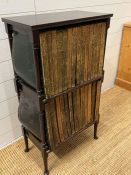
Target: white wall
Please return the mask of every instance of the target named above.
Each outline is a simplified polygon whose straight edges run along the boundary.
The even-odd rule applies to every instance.
[[[10,16],[22,15],[33,14],[35,13],[34,2],[33,0],[24,0],[20,1],[16,0],[0,0],[0,147],[2,147],[9,143],[20,136],[21,136],[21,129],[20,124],[18,120],[17,114],[18,102],[14,87],[13,80],[14,75],[13,74],[12,64],[7,35],[5,32],[4,23],[2,23],[1,18],[1,17]]]
[[[109,13],[113,13],[114,15],[111,21],[110,28],[108,34],[106,51],[105,60],[105,78],[102,89],[104,90],[113,87],[116,74],[118,62],[120,44],[121,40],[122,26],[125,22],[131,21],[131,0],[114,0],[110,1],[102,0],[60,0],[24,0],[20,1],[16,0],[0,0],[0,18],[6,16],[26,15],[29,14],[49,12],[57,11],[72,10],[78,9],[81,10],[101,12]],[[18,103],[16,95],[14,88],[13,79],[13,74],[11,58],[7,36],[4,29],[4,25],[0,20],[0,147],[2,147],[22,135],[21,134],[20,124],[17,118],[17,111]]]

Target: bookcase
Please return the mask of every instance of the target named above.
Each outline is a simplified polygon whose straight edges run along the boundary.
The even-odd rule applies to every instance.
[[[74,137],[78,137],[78,134],[90,126],[94,124],[94,138],[97,139],[97,126],[99,122],[99,111],[101,88],[104,74],[103,67],[107,32],[112,14],[107,14],[79,11],[69,11],[65,12],[49,13],[44,14],[23,16],[7,18],[2,19],[5,23],[6,30],[8,34],[10,45],[15,78],[14,79],[15,86],[19,101],[18,117],[22,125],[22,129],[25,143],[25,151],[29,152],[28,141],[28,137],[41,151],[45,168],[44,175],[49,174],[48,167],[48,153],[57,149],[68,140]]]

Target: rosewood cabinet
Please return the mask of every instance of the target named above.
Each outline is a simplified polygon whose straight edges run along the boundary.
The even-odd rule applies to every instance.
[[[104,75],[103,66],[107,32],[112,14],[106,14],[78,11],[67,11],[69,12],[49,13],[45,14],[5,18],[2,19],[5,23],[7,33],[8,33],[11,50],[15,77],[14,79],[17,95],[18,93],[19,103],[18,116],[21,123],[26,147],[25,151],[29,151],[28,144],[28,138],[30,138],[37,147],[41,150],[45,167],[44,174],[47,175],[48,173],[47,159],[49,151],[54,151],[62,144],[88,127],[94,124],[94,138],[97,139],[97,126],[99,122],[99,110],[101,87]]]

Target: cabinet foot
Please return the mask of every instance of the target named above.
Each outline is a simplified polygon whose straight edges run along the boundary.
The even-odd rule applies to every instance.
[[[98,139],[97,133],[98,123],[95,123],[94,126],[94,139]]]
[[[41,145],[41,150],[44,166],[44,175],[49,175],[48,166],[48,148],[45,137],[46,133],[45,128],[45,121],[46,123],[45,118],[45,111],[41,112],[40,112],[39,118],[40,116],[40,125],[41,139],[42,140]]]
[[[26,148],[25,147],[24,152],[29,152],[29,150],[30,149]]]
[[[28,138],[26,130],[24,126],[22,126],[22,131],[24,139],[25,145],[24,153],[25,152],[29,152]]]
[[[94,139],[97,140],[98,138],[98,136],[94,136]]]
[[[44,172],[44,175],[49,175],[49,172]]]
[[[44,175],[49,175],[48,166],[48,153],[44,150],[42,150],[42,154],[44,166]]]

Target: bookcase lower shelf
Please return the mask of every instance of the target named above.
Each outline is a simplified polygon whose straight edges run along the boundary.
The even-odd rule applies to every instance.
[[[20,81],[21,85],[20,99],[19,104],[19,111],[18,109],[19,117],[20,122],[21,120],[22,126],[23,134],[25,142],[25,152],[29,152],[28,138],[41,150],[45,164],[45,175],[48,174],[48,169],[47,160],[49,151],[54,151],[60,147],[63,144],[69,140],[73,137],[92,125],[94,125],[94,139],[97,139],[97,126],[99,122],[99,109],[100,99],[101,87],[103,76],[102,76],[97,79],[85,82],[85,84],[79,85],[56,96],[50,99],[43,99],[42,110],[44,112],[39,112],[37,99],[36,92],[32,90]]]
[[[32,133],[24,126],[22,124],[22,128],[25,144],[25,150],[23,151],[28,152],[30,150],[28,142],[28,137],[40,151],[41,149],[42,151],[41,147],[41,143],[43,142]],[[97,132],[97,126],[99,123],[100,122],[97,122],[89,124],[73,135],[68,139],[64,142],[63,143],[63,144],[68,141],[75,136],[78,135],[83,131],[89,127],[93,125],[94,125],[94,139],[98,139]],[[52,151],[50,149],[47,145],[46,150],[47,154],[48,153]],[[60,144],[58,147],[59,149]]]

